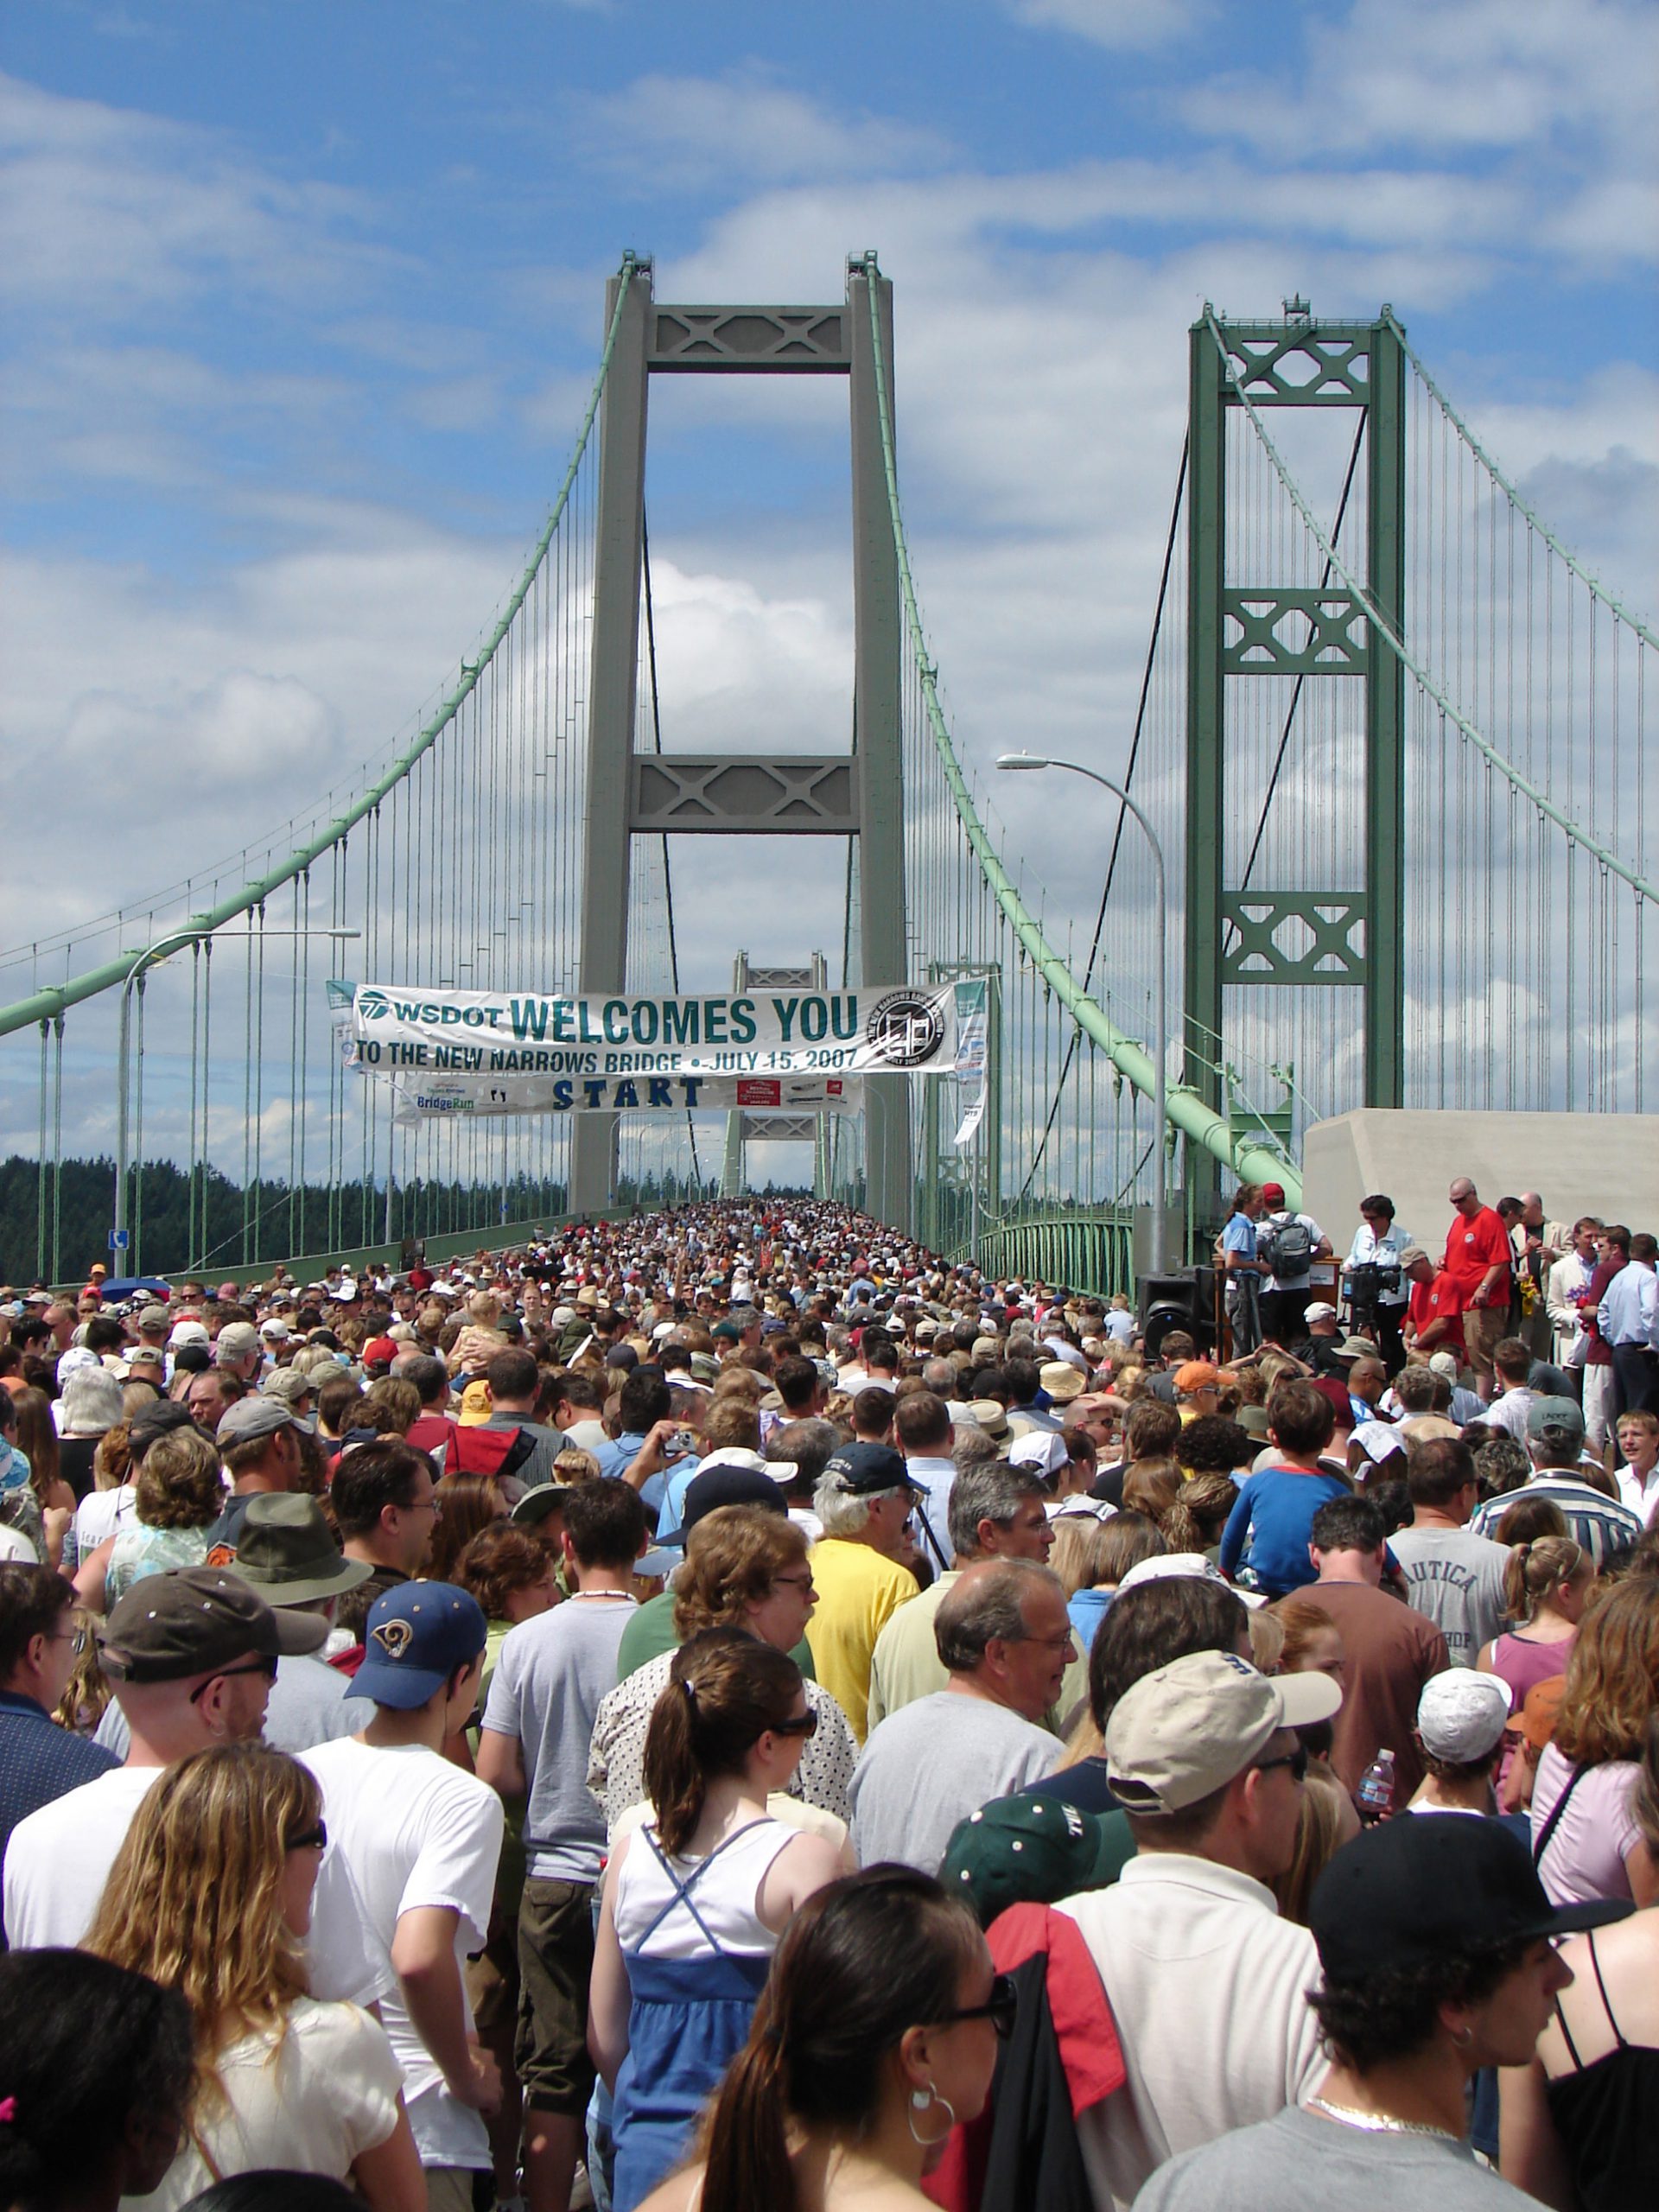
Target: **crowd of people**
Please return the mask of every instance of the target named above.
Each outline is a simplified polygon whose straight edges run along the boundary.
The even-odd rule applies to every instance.
[[[1659,1332],[1653,1239],[1611,1223],[1553,1223],[1535,1192],[1488,1208],[1459,1177],[1440,1258],[1373,1195],[1344,1252],[1276,1186],[1241,1186],[1217,1246],[1225,1319],[950,1266],[874,1222],[806,1198],[741,1199],[573,1227],[463,1262],[258,1281],[0,1290],[0,2196],[21,2212],[302,2212],[365,2203],[376,2212],[851,2212],[851,2207],[1253,2212],[1318,2202],[1619,2212],[1659,2203],[1659,2126],[1642,2085],[1659,2067]]]

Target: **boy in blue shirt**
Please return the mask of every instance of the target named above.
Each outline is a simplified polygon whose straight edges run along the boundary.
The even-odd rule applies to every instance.
[[[1351,1495],[1351,1485],[1319,1465],[1319,1454],[1332,1442],[1336,1414],[1330,1399],[1311,1382],[1297,1379],[1279,1382],[1270,1393],[1267,1408],[1269,1437],[1277,1454],[1275,1463],[1246,1477],[1225,1528],[1220,1549],[1220,1566],[1228,1577],[1236,1579],[1243,1561],[1255,1585],[1276,1599],[1306,1584],[1308,1543],[1313,1514],[1330,1499]]]

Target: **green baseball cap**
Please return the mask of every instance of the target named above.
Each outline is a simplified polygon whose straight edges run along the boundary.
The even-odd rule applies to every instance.
[[[1122,1812],[1092,1815],[1052,1797],[1026,1792],[988,1803],[957,1825],[952,1834],[938,1873],[944,1888],[965,1897],[985,1928],[1014,1903],[1051,1904],[1068,1896],[1111,1885],[1136,1850],[1128,1821]]]

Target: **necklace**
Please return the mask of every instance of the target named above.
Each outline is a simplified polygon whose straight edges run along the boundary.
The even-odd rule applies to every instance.
[[[1366,2133],[1391,2133],[1437,2138],[1459,2142],[1462,2138],[1452,2131],[1432,2124],[1410,2122],[1389,2115],[1364,2112],[1357,2108],[1337,2105],[1319,2096],[1308,2099],[1308,2105],[1338,2123]]]

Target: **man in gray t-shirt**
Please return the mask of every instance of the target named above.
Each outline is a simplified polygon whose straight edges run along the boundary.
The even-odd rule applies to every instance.
[[[1058,1696],[1073,1649],[1062,1586],[1047,1568],[1025,1560],[996,1559],[970,1566],[957,1576],[935,1614],[935,1640],[950,1685],[893,1713],[873,1731],[849,1782],[853,1843],[861,1866],[895,1859],[933,1874],[957,1825],[989,1801],[1020,1790],[1054,1770],[1064,1753],[1059,1741],[1037,1724]]]
[[[1389,1546],[1403,1574],[1409,1603],[1443,1630],[1452,1664],[1473,1667],[1482,1647],[1499,1633],[1508,1617],[1503,1580],[1510,1554],[1506,1548],[1468,1531],[1465,1525],[1477,1505],[1478,1492],[1472,1452],[1457,1438],[1440,1438],[1413,1444],[1408,1450],[1408,1485],[1413,1506],[1413,1523],[1392,1535]]]
[[[602,1478],[575,1486],[567,1497],[561,1544],[575,1595],[512,1630],[501,1644],[485,1709],[477,1762],[478,1777],[499,1791],[528,1798],[524,1832],[527,1872],[518,1918],[518,1961],[523,1984],[517,2063],[524,2093],[527,2195],[532,2202],[568,2202],[595,2074],[587,2047],[588,1993],[594,1956],[592,1902],[606,1840],[604,1816],[585,1782],[599,1702],[616,1686],[621,1636],[635,1610],[629,1575],[648,1540],[645,1511],[639,1494],[620,1480]]]

